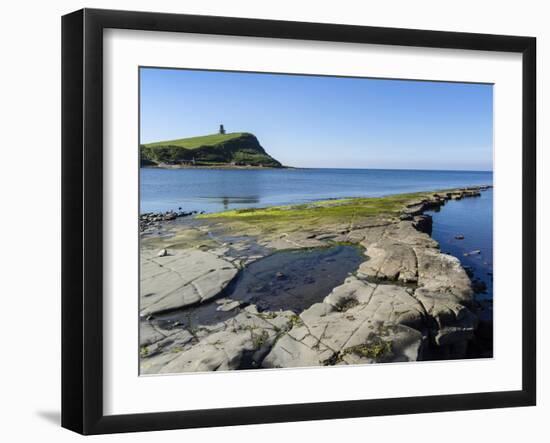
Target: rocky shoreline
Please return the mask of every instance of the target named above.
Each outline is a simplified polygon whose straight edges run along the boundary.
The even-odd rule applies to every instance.
[[[193,165],[189,164],[172,164],[160,163],[162,164],[148,165],[141,165],[140,168],[165,169],[208,169],[231,170],[257,170],[284,169],[299,169],[289,166],[282,165],[280,166],[272,166],[250,165],[219,164],[214,164],[210,165],[206,164],[197,164]]]
[[[361,200],[360,205],[376,205],[376,211],[358,216],[354,206],[348,212],[348,200],[284,208],[275,213],[285,218],[259,218],[254,211],[240,211],[234,219],[221,213],[218,218],[187,217],[182,224],[172,214],[168,220],[146,220],[155,224],[153,229],[144,229],[141,248],[140,339],[140,373],[147,374],[264,368],[319,366],[461,358],[490,355],[472,355],[472,348],[479,348],[478,335],[489,327],[480,328],[479,308],[475,299],[471,279],[456,257],[442,253],[437,242],[431,238],[431,217],[423,213],[442,207],[448,200],[476,197],[490,186],[482,186],[436,192],[411,194],[389,204],[384,198]],[[256,304],[247,304],[226,297],[227,289],[250,264],[283,250],[322,248],[336,244],[356,245],[365,257],[357,269],[325,295],[322,300],[297,313],[290,309],[269,311]],[[223,321],[203,323],[165,320],[163,314],[173,312],[188,313],[196,305],[227,313]],[[335,208],[341,211],[334,217]]]
[[[197,211],[188,211],[190,212],[182,211],[181,208],[177,211],[155,212],[149,212],[140,214],[139,219],[139,223],[140,233],[153,229],[161,227],[162,222],[171,221],[175,220],[182,217],[187,217],[198,214],[203,214],[204,211],[199,212]]]

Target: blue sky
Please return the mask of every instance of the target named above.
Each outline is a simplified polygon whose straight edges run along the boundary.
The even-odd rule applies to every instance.
[[[141,103],[140,142],[145,143],[215,133],[222,122],[228,132],[250,132],[255,134],[268,153],[286,165],[300,167],[374,168],[468,170],[492,170],[493,118],[493,89],[491,85],[417,81],[220,72],[149,68],[141,68]]]

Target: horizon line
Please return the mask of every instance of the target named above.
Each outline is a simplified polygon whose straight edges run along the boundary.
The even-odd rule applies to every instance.
[[[489,170],[469,169],[435,169],[413,168],[399,168],[377,167],[319,167],[297,166],[283,165],[284,168],[293,169],[335,169],[358,170],[386,170],[415,171],[427,171],[450,172],[486,172],[494,173],[493,169]]]

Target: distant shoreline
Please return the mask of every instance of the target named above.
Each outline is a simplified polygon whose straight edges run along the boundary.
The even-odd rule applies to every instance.
[[[172,165],[167,164],[163,165],[143,165],[139,168],[150,169],[212,169],[233,170],[262,170],[266,169],[270,170],[289,169],[307,169],[305,168],[296,168],[288,166],[273,167],[267,166],[259,166],[237,165]]]
[[[264,169],[273,170],[289,169],[296,170],[338,170],[361,171],[365,170],[382,171],[407,171],[430,172],[454,172],[477,173],[495,173],[491,170],[464,170],[442,169],[422,169],[382,168],[352,168],[336,167],[332,168],[328,167],[316,167],[294,166],[283,165],[279,167],[261,166],[229,165],[172,165],[167,164],[163,165],[140,165],[140,168],[147,169],[214,169],[229,170],[233,169],[242,170],[260,170]]]

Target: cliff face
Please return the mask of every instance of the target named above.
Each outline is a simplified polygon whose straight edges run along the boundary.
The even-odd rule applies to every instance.
[[[247,166],[282,167],[281,163],[267,154],[255,136],[249,133],[234,133],[230,134],[219,134],[140,145],[140,160],[142,166],[167,165],[186,165],[207,166],[224,165]]]

